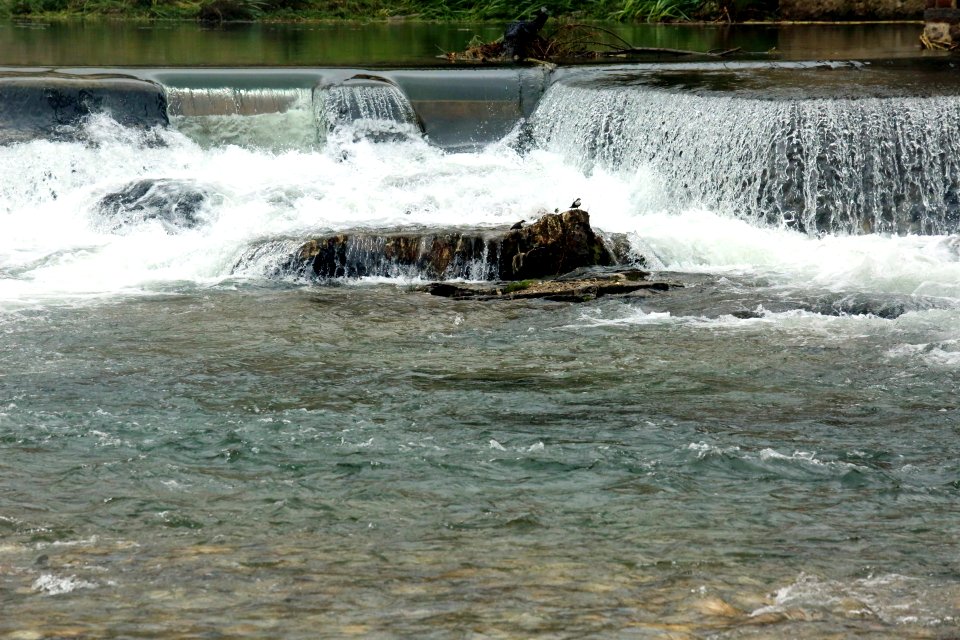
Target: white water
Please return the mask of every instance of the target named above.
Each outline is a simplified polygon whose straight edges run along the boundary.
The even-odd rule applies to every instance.
[[[847,232],[950,233],[960,229],[960,150],[955,133],[960,127],[960,100],[955,96],[770,100],[722,94],[684,94],[646,87],[566,84],[558,81],[545,94],[530,125],[531,137],[542,147],[556,151],[588,172],[598,167],[645,172],[656,184],[666,207],[672,202],[704,203],[728,215],[811,231]]]
[[[580,196],[597,229],[627,234],[656,269],[763,276],[773,286],[823,288],[827,290],[941,297],[949,307],[960,300],[960,241],[949,236],[805,235],[784,227],[758,226],[726,213],[671,200],[657,176],[648,169],[615,172],[598,166],[588,171],[559,152],[536,150],[520,156],[507,140],[476,153],[446,153],[421,140],[375,143],[348,135],[332,138],[324,148],[281,136],[285,143],[266,148],[247,138],[244,147],[230,143],[242,124],[261,117],[264,131],[285,126],[307,109],[276,114],[218,116],[205,119],[200,136],[196,120],[174,120],[179,130],[140,132],[123,128],[106,118],[95,118],[86,125],[82,142],[33,141],[0,148],[0,211],[4,232],[0,237],[0,308],[177,289],[182,286],[217,286],[260,273],[231,273],[238,258],[251,243],[274,238],[302,238],[314,233],[352,228],[467,226],[502,226],[561,208]],[[145,179],[186,180],[217,193],[197,213],[201,225],[174,233],[153,219],[119,232],[105,229],[99,199],[134,181]]]

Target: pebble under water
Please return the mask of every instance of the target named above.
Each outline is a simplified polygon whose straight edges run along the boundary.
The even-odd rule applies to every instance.
[[[506,144],[464,154],[446,153],[413,140],[347,142],[340,149],[265,149],[210,140],[210,129],[244,130],[233,117],[205,120],[202,145],[177,130],[158,133],[162,146],[104,120],[89,123],[86,138],[72,142],[32,141],[0,148],[0,215],[6,231],[0,242],[0,636],[10,638],[396,638],[788,638],[949,638],[960,630],[960,267],[955,236],[803,234],[787,225],[759,225],[708,203],[670,202],[649,167],[583,169],[546,148],[519,154]],[[390,226],[503,225],[564,203],[581,196],[597,229],[625,233],[661,277],[686,286],[645,298],[605,298],[581,304],[534,301],[457,301],[429,296],[411,279],[310,283],[234,269],[239,255],[258,242],[339,230]],[[104,197],[143,179],[185,180],[209,197],[186,229],[167,227],[145,213],[124,227],[102,218]]]

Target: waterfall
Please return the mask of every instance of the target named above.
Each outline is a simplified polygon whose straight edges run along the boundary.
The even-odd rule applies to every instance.
[[[314,105],[319,131],[324,137],[339,130],[348,129],[354,138],[366,138],[376,141],[399,141],[422,136],[422,126],[408,98],[398,86],[386,80],[369,76],[360,76],[339,84],[325,87],[319,87],[314,90]]]
[[[226,143],[272,149],[293,149],[308,150],[328,142],[331,135],[344,135],[351,139],[367,139],[377,142],[406,140],[421,137],[422,129],[418,117],[403,91],[390,81],[362,75],[338,84],[320,86],[312,90],[303,88],[231,88],[227,87],[195,88],[168,87],[169,110],[178,129],[207,146]]]
[[[367,277],[486,280],[496,279],[499,270],[500,246],[499,239],[479,231],[453,231],[409,233],[360,231],[341,233],[310,240],[281,239],[258,242],[247,248],[233,267],[234,274],[318,279]]]
[[[258,115],[272,113],[283,113],[293,108],[305,98],[309,99],[309,90],[295,88],[285,89],[262,88],[244,89],[225,87],[201,88],[191,88],[169,87],[167,90],[170,114],[174,116],[245,115]]]
[[[276,150],[291,149],[309,150],[315,146],[317,139],[316,125],[313,120],[310,90],[301,88],[243,88],[219,87],[197,88],[167,87],[167,93],[172,124],[179,130],[206,147],[227,144]]]
[[[783,99],[767,100],[720,93],[681,93],[649,86],[618,86],[560,81],[549,89],[529,122],[527,132],[537,146],[560,153],[588,172],[597,168],[629,175],[646,175],[657,183],[660,200],[650,206],[665,208],[700,204],[740,218],[807,231],[842,233],[946,234],[960,232],[960,99],[956,96]]]

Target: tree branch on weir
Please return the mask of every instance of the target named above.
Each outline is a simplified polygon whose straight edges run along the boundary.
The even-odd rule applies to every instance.
[[[561,60],[596,59],[643,55],[698,56],[718,58],[740,51],[740,47],[723,50],[700,51],[684,49],[656,47],[637,47],[609,29],[592,25],[574,24],[562,24],[551,34],[544,36],[538,34],[545,20],[542,9],[535,21],[512,23],[508,26],[505,37],[492,42],[472,42],[464,52],[448,52],[441,56],[453,62],[542,62],[553,63]],[[515,37],[519,29],[523,40],[520,46],[510,39]],[[613,42],[602,37],[612,38]]]

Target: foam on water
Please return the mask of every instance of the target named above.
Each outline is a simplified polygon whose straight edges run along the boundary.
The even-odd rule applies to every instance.
[[[72,300],[165,289],[183,282],[209,287],[228,280],[239,255],[255,241],[298,238],[341,229],[502,226],[560,208],[580,196],[597,229],[626,233],[654,267],[668,270],[762,274],[777,286],[815,286],[838,291],[864,291],[960,299],[960,245],[953,236],[810,236],[785,228],[759,226],[714,211],[665,201],[658,184],[643,172],[627,175],[601,170],[586,173],[554,152],[536,150],[520,156],[507,141],[475,153],[447,153],[417,139],[379,143],[343,137],[321,149],[276,149],[228,144],[203,145],[178,130],[140,132],[121,127],[104,116],[86,123],[81,142],[34,141],[0,148],[0,210],[6,231],[0,239],[0,296],[5,307],[62,299]],[[97,201],[133,182],[146,179],[184,180],[217,194],[204,205],[203,224],[176,234],[149,220],[121,234],[104,231]]]
[[[45,573],[36,579],[32,585],[33,590],[48,596],[55,596],[69,593],[78,589],[92,589],[98,586],[96,583],[80,579],[74,575],[66,576],[58,576],[53,574]]]
[[[924,580],[897,574],[887,574],[845,581],[823,579],[816,575],[801,573],[793,583],[778,590],[774,595],[774,603],[751,612],[750,617],[799,609],[814,615],[819,611],[839,611],[850,617],[873,618],[887,624],[919,624],[931,626],[952,625],[957,621],[952,614],[955,610],[949,599],[956,597],[956,592],[935,593]]]
[[[578,80],[554,83],[545,95],[532,119],[530,135],[540,146],[559,152],[589,172],[598,167],[623,173],[644,172],[656,179],[664,203],[704,204],[728,215],[816,232],[952,233],[958,231],[960,175],[953,132],[960,122],[960,103],[955,96],[811,99],[749,99],[735,95],[679,93],[630,83],[621,86],[603,78],[590,82]]]

